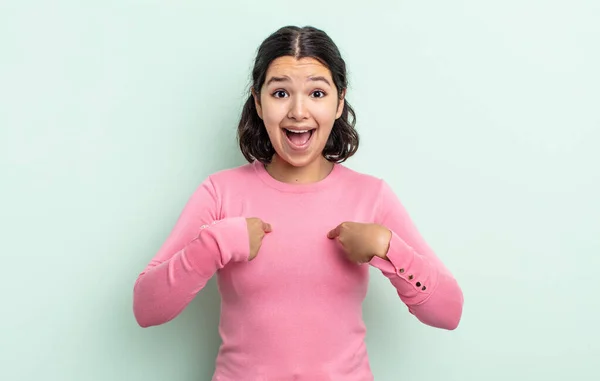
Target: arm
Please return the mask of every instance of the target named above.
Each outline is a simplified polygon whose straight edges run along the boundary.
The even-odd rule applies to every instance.
[[[218,199],[212,182],[208,178],[200,185],[187,202],[172,231],[162,246],[146,267],[139,275],[134,285],[133,302],[134,315],[139,325],[143,327],[153,326],[165,323],[173,319],[182,312],[198,292],[202,289],[213,275],[231,261],[248,261],[249,251],[249,237],[245,218],[240,217],[228,218],[218,221]]]
[[[453,276],[424,240],[411,220],[407,212],[388,184],[382,181],[382,185],[377,213],[376,223],[386,227],[391,231],[391,237],[387,254],[387,260],[376,256],[371,259],[370,264],[379,269],[390,281],[395,288],[400,298],[407,306],[409,310],[420,321],[433,327],[451,330],[456,329],[462,316],[463,300],[462,290]]]

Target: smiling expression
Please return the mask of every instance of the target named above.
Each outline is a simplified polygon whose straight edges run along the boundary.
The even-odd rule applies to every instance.
[[[344,105],[344,100],[338,98],[338,91],[332,79],[329,69],[314,58],[303,58],[299,59],[289,56],[276,58],[270,65],[266,74],[266,79],[260,93],[260,102],[254,93],[255,103],[259,117],[263,120],[272,145],[277,155],[286,162],[296,167],[306,166],[322,158],[322,153],[336,119],[341,116]]]

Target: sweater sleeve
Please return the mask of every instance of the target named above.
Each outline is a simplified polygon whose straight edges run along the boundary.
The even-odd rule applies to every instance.
[[[406,305],[411,313],[422,323],[438,328],[450,330],[456,329],[462,316],[463,302],[463,293],[456,280],[448,269],[437,256],[420,234],[407,212],[388,184],[382,180],[380,197],[377,212],[376,223],[387,227],[391,232],[391,238],[386,260],[376,256],[369,263],[380,270],[390,281],[395,288],[400,298]]]
[[[134,285],[133,296],[133,312],[138,324],[143,327],[155,326],[168,322],[180,314],[214,274],[228,263],[234,261],[246,261],[249,256],[249,239],[246,221],[242,216],[218,220],[218,198],[212,181],[208,177],[192,194],[165,242],[138,277]]]

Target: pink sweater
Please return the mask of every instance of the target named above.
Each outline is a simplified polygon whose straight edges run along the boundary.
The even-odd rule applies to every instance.
[[[326,179],[314,184],[291,184],[279,182],[270,176],[259,161],[210,175],[192,195],[167,240],[137,279],[134,288],[134,314],[140,326],[147,327],[165,323],[175,318],[216,273],[222,303],[219,329],[222,340],[212,381],[362,381],[373,380],[365,344],[365,326],[362,319],[362,302],[366,295],[370,266],[376,267],[390,282],[409,311],[424,324],[450,330],[457,327],[462,314],[463,294],[455,279],[423,239],[389,186],[384,181],[337,164]],[[392,232],[388,261],[375,256],[369,264],[358,265],[347,260],[337,242],[326,237],[329,231],[343,221],[372,222],[387,226]],[[257,257],[249,262],[249,239],[245,218],[258,217],[271,224],[273,230],[265,236]]]

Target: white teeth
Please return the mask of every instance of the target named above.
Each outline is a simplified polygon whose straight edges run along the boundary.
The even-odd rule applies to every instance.
[[[309,130],[304,130],[300,131],[285,129],[288,131],[294,133],[305,133],[311,131]]]

